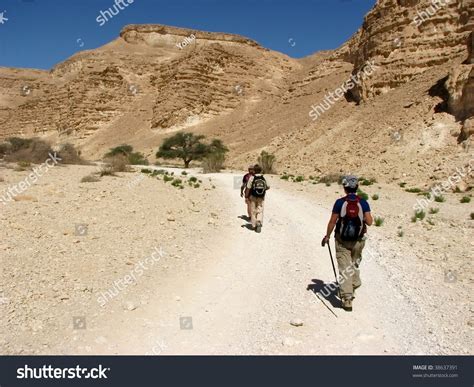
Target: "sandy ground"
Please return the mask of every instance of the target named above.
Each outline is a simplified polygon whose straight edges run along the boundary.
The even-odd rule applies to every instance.
[[[460,204],[456,195],[447,195],[447,203],[436,203],[441,212],[433,216],[435,225],[410,222],[412,201],[417,197],[404,192],[398,187],[375,185],[365,189],[369,194],[380,193],[380,200],[371,202],[374,213],[386,218],[383,227],[371,228],[362,266],[363,286],[357,291],[353,313],[344,312],[333,297],[326,299],[317,291],[321,284],[334,282],[328,251],[320,246],[332,203],[341,194],[340,187],[291,183],[272,177],[267,200],[264,226],[261,234],[250,231],[241,217],[246,212],[235,185],[236,173],[207,174],[191,173],[203,181],[199,188],[178,189],[148,176],[141,178],[139,173],[124,173],[117,177],[104,177],[97,183],[80,183],[80,178],[95,170],[90,166],[54,167],[24,194],[34,200],[15,201],[1,207],[0,222],[1,281],[0,286],[0,354],[472,354],[473,305],[472,300],[472,230],[474,221],[469,220],[472,204]],[[148,262],[132,282],[122,287],[111,300],[102,303],[99,298],[141,263]],[[23,179],[28,173],[0,167],[0,191]],[[396,237],[399,225],[404,231],[404,237]],[[304,324],[297,327],[289,323],[297,320]],[[145,260],[155,252],[155,260]]]

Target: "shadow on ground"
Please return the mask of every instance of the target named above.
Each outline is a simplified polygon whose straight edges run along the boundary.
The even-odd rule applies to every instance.
[[[334,308],[342,308],[342,304],[340,299],[338,297],[338,287],[336,283],[326,283],[319,279],[312,279],[312,283],[307,286],[307,290],[310,290],[318,296],[318,295],[326,300],[331,303]]]

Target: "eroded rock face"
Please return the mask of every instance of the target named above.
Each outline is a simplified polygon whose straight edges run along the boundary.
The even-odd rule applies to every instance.
[[[378,0],[377,4],[366,16],[362,27],[351,39],[346,50],[346,58],[354,64],[354,75],[371,59],[384,70],[378,72],[354,89],[353,94],[354,98],[359,101],[369,99],[394,89],[403,84],[412,80],[418,75],[433,67],[451,62],[458,63],[466,59],[467,40],[474,26],[474,0]]]
[[[464,151],[460,144],[472,133],[472,40],[473,0],[461,0],[447,5],[419,24],[416,20],[432,3],[428,0],[380,0],[367,16],[361,29],[345,44],[337,50],[320,52],[298,60],[263,48],[253,41],[240,36],[155,25],[126,26],[118,39],[96,50],[81,52],[47,71],[0,68],[0,138],[15,135],[42,135],[54,143],[72,142],[79,147],[86,158],[100,157],[111,147],[127,142],[150,157],[164,138],[179,130],[187,130],[222,139],[230,148],[228,166],[244,166],[254,161],[262,149],[275,153],[281,169],[317,175],[355,171],[366,176],[388,176],[416,182],[442,178],[458,165]],[[336,101],[331,94],[368,63],[373,63],[375,71]],[[311,110],[325,108],[316,116],[311,116]],[[21,92],[26,85],[30,93]]]
[[[449,96],[448,104],[450,113],[454,115],[458,120],[462,121],[474,115],[474,70],[473,65],[459,65],[452,69],[446,82],[446,86]]]
[[[230,42],[250,45],[251,46],[259,47],[258,43],[252,40],[235,34],[217,33],[213,33],[202,31],[155,24],[156,25],[128,25],[122,30],[120,36],[128,43],[138,44],[143,43],[152,46],[163,44],[164,41],[173,44],[178,36],[180,39],[193,35],[202,42],[204,41],[217,42]]]

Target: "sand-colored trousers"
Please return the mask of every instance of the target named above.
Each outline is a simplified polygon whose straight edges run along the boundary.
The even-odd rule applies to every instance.
[[[352,298],[354,290],[354,288],[359,287],[361,283],[359,266],[362,259],[362,251],[365,245],[365,241],[361,240],[353,241],[343,241],[338,237],[336,237],[336,257],[338,265],[340,290],[343,298],[348,297]]]
[[[264,198],[259,198],[251,196],[250,197],[250,203],[251,219],[251,223],[253,227],[256,227],[258,221],[259,222],[263,225],[264,205]]]
[[[251,217],[251,203],[250,198],[245,198],[245,202],[247,207],[247,214],[250,219]]]

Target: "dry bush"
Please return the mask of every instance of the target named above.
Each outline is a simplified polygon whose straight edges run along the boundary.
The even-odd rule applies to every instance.
[[[264,174],[275,174],[276,172],[274,168],[274,164],[276,160],[276,159],[275,155],[269,153],[263,150],[258,158],[258,163],[262,168]]]
[[[339,174],[329,174],[319,178],[317,182],[325,184],[324,183],[328,184],[335,183],[342,184],[342,182],[343,176]]]
[[[118,155],[108,157],[104,159],[105,164],[102,167],[100,173],[101,176],[113,176],[117,172],[125,172],[129,171],[128,160],[127,156],[120,154],[116,154]]]
[[[225,155],[222,153],[212,153],[205,158],[202,163],[203,173],[208,173],[219,172],[223,169],[225,160]]]
[[[43,163],[50,157],[49,154],[53,152],[50,145],[46,142],[37,138],[30,139],[16,138],[9,138],[3,148],[6,152],[4,158],[5,161],[10,162],[25,162],[37,164]]]
[[[81,184],[82,183],[99,182],[100,180],[101,179],[97,176],[93,174],[89,174],[91,175],[84,176],[81,180]]]
[[[77,164],[75,165],[88,164],[81,158],[80,154],[80,151],[77,150],[74,145],[69,143],[64,143],[61,147],[58,153],[58,157],[61,159],[61,163],[66,164]]]

